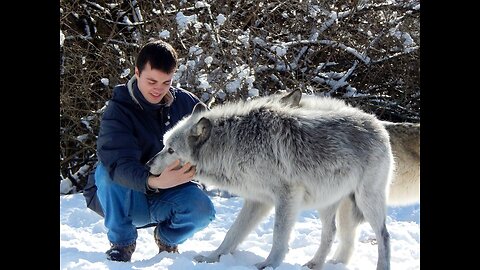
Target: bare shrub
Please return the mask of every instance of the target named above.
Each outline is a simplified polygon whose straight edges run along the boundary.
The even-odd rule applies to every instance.
[[[420,118],[420,5],[418,0],[332,1],[176,1],[70,1],[62,0],[60,26],[64,39],[60,52],[61,56],[60,69],[61,76],[60,95],[61,108],[60,153],[60,180],[68,178],[76,185],[75,191],[82,190],[88,173],[96,161],[95,145],[101,113],[115,85],[127,82],[134,72],[135,57],[141,45],[151,38],[161,38],[171,43],[179,52],[180,64],[174,80],[177,85],[192,92],[213,106],[227,101],[267,95],[282,90],[300,89],[305,93],[338,97],[385,120],[418,122]]]

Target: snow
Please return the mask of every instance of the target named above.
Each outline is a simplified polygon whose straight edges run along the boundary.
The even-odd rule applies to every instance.
[[[107,78],[103,78],[100,80],[103,85],[108,86],[109,84],[109,79]]]
[[[197,80],[198,80],[200,84],[199,83],[198,87],[203,89],[207,89],[211,87],[209,84],[208,80],[206,79],[208,79],[208,75],[206,74],[202,74],[198,76]]]
[[[160,38],[166,39],[170,38],[170,32],[168,30],[164,30],[160,32],[159,35]]]
[[[248,96],[250,97],[259,96],[259,90],[255,88],[252,88],[248,90]]]
[[[126,70],[125,68],[121,74],[120,73],[120,78],[124,78],[128,76],[130,73],[130,68],[126,68]]]
[[[277,56],[279,57],[283,57],[287,52],[287,48],[286,48],[282,46],[275,45],[270,48],[270,50],[271,50],[276,53]]]
[[[197,56],[202,54],[203,53],[203,49],[199,46],[198,45],[194,45],[189,48],[189,55],[193,55]]]
[[[206,58],[205,56],[204,62],[208,65],[206,66],[210,66],[213,61],[213,57],[212,56],[208,56]]]
[[[67,194],[72,191],[73,188],[73,184],[70,179],[66,178],[67,179],[62,179],[60,182],[60,194]]]
[[[274,217],[273,210],[248,236],[232,254],[222,256],[219,262],[211,264],[194,262],[193,257],[200,254],[207,255],[219,246],[242,206],[244,200],[239,197],[226,198],[210,195],[216,210],[216,219],[207,227],[179,246],[179,254],[159,253],[153,238],[153,227],[138,230],[137,248],[129,263],[107,261],[104,252],[110,248],[102,218],[86,207],[82,193],[60,196],[60,269],[156,269],[183,270],[187,269],[202,270],[251,270],[256,269],[253,265],[264,260],[269,253],[272,242]],[[420,269],[420,203],[408,206],[388,208],[387,227],[391,237],[391,270],[411,270]],[[318,218],[317,212],[313,210],[302,211],[298,218],[290,237],[289,251],[278,270],[307,270],[302,265],[309,261],[318,249],[322,225]],[[356,246],[349,265],[326,263],[324,270],[367,270],[376,268],[377,247],[374,243],[375,236],[368,223],[362,223],[358,229]],[[331,257],[338,244],[336,239],[327,260]]]
[[[186,16],[182,13],[184,12],[178,12],[176,16],[176,21],[178,25],[180,32],[183,33],[188,26],[188,25],[196,22],[197,20],[197,15]]]
[[[62,47],[64,43],[65,37],[65,36],[62,31],[61,29],[60,31],[60,46]]]
[[[218,26],[219,25],[223,25],[225,23],[226,19],[226,18],[223,14],[219,14],[216,18]]]
[[[199,8],[210,7],[210,4],[207,3],[203,1],[197,1],[195,4],[195,8]]]

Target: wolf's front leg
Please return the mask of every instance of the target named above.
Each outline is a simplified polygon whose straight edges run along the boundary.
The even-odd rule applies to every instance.
[[[275,218],[272,248],[270,254],[264,262],[255,264],[258,269],[263,269],[266,267],[270,267],[274,268],[278,267],[283,260],[288,250],[288,240],[300,209],[301,198],[303,197],[303,192],[296,189],[292,190],[278,192],[281,194],[277,199],[275,209]]]
[[[258,202],[249,200],[245,200],[244,204],[238,216],[229,230],[220,246],[208,256],[197,255],[194,259],[199,262],[206,262],[210,263],[218,261],[221,255],[233,252],[236,248],[250,232],[269,211],[273,205]]]

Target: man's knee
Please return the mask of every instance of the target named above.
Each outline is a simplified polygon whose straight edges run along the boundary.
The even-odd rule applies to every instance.
[[[214,206],[207,194],[196,185],[189,184],[184,187],[182,191],[180,191],[183,195],[181,200],[176,202],[176,204],[180,209],[176,210],[188,215],[193,222],[199,227],[204,227],[208,225],[215,217],[215,211]]]
[[[214,206],[212,202],[208,196],[203,193],[201,193],[205,195],[199,196],[195,199],[194,199],[190,205],[191,209],[191,213],[194,217],[194,220],[196,220],[198,226],[202,227],[206,227],[209,223],[215,219],[215,210]]]

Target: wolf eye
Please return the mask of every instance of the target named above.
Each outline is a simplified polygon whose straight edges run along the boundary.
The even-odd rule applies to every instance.
[[[173,154],[175,152],[172,148],[168,148],[167,151],[169,154]]]

